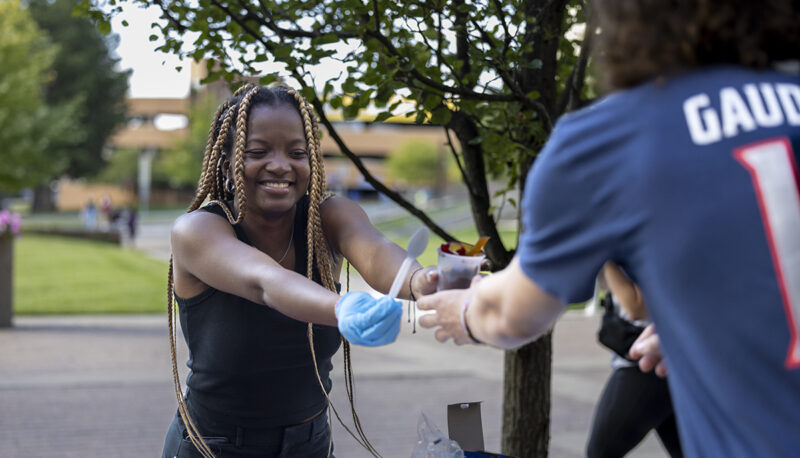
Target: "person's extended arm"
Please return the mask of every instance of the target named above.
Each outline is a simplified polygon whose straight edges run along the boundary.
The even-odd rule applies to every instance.
[[[232,228],[224,219],[209,213],[198,211],[181,216],[174,225],[171,236],[176,294],[185,297],[198,293],[207,285],[219,290],[242,297],[259,304],[267,305],[296,320],[336,326],[337,322],[334,310],[339,295],[292,271],[285,269],[263,252],[238,240]]]
[[[461,312],[464,304],[468,303],[464,319],[464,323],[478,341],[497,347],[510,349],[519,347],[537,338],[549,329],[565,307],[558,299],[544,291],[523,272],[518,259],[515,257],[507,268],[477,282],[468,290],[445,291],[422,298],[418,304],[421,309],[437,311],[419,318],[422,327],[440,327],[436,332],[436,339],[443,342],[452,337],[457,344],[472,342],[462,328]]]
[[[372,225],[363,209],[354,202],[340,197],[331,197],[323,203],[321,210],[326,236],[331,242],[332,248],[346,258],[372,288],[384,294],[388,293],[395,277],[406,255],[406,251],[388,239]],[[404,278],[399,294],[400,298],[411,299],[410,281],[413,274],[413,294],[416,299],[435,290],[434,274],[430,274],[436,268],[428,268],[424,271],[416,272],[422,267],[415,261]]]

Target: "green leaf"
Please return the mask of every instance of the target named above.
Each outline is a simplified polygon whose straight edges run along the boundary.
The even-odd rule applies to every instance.
[[[350,104],[350,105],[343,107],[343,116],[347,119],[352,119],[357,117],[360,110],[360,107],[355,103]]]
[[[390,111],[386,111],[379,113],[376,117],[374,121],[375,122],[377,123],[382,122],[389,118],[393,115]]]
[[[450,120],[452,115],[450,111],[445,108],[441,107],[434,111],[430,120],[431,124],[443,126],[447,124]]]
[[[266,86],[272,83],[277,79],[277,75],[271,73],[263,76],[259,78],[259,84],[262,85]]]
[[[273,55],[275,59],[279,61],[287,59],[291,55],[292,47],[288,46],[276,46],[273,51]]]
[[[342,90],[346,93],[348,93],[353,94],[357,92],[356,80],[352,77],[348,77],[344,82],[342,85]]]
[[[306,99],[310,102],[316,99],[316,92],[315,92],[313,87],[303,87],[300,91],[304,98]]]
[[[317,45],[322,45],[334,43],[338,42],[339,38],[336,34],[332,33],[328,33],[320,37],[314,37],[313,43]]]
[[[441,97],[433,94],[430,94],[424,97],[423,103],[423,107],[427,110],[433,110],[441,104]]]
[[[97,24],[97,27],[100,32],[104,35],[106,35],[110,34],[111,30],[111,26],[109,21],[105,19],[101,19]]]

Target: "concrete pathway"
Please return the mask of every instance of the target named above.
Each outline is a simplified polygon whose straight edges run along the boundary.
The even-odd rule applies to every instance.
[[[63,457],[158,457],[166,429],[176,408],[170,368],[165,315],[146,316],[16,317],[14,328],[0,331],[0,458]],[[460,347],[438,344],[427,329],[413,334],[408,323],[394,345],[372,349],[353,347],[352,357],[356,378],[356,406],[369,439],[385,457],[409,457],[416,441],[416,422],[422,411],[446,433],[446,404],[481,400],[486,448],[499,450],[502,400],[502,351],[481,347]],[[609,373],[608,354],[593,341],[599,317],[586,317],[580,312],[567,312],[554,331],[552,426],[551,457],[582,457],[594,403]],[[349,425],[349,407],[345,393],[340,351],[335,360],[333,402]],[[338,457],[367,457],[367,453],[337,425],[335,429],[336,453]],[[664,456],[656,439],[651,436],[631,456],[652,457]],[[187,356],[182,343],[178,353],[181,367]]]

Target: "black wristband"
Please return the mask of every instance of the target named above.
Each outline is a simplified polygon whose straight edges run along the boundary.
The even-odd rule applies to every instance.
[[[461,318],[461,324],[463,329],[466,333],[469,338],[476,344],[484,344],[476,338],[475,338],[470,329],[467,323],[466,316],[466,312],[471,300],[472,299],[467,299],[462,306],[460,320]]]
[[[420,271],[424,269],[423,267],[420,267],[412,273],[409,279],[409,289],[411,300],[416,302],[416,299],[414,294],[413,291],[412,285],[414,276]]]

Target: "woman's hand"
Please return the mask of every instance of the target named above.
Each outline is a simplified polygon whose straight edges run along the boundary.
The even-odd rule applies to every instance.
[[[436,266],[430,266],[428,267],[421,267],[414,271],[413,272],[410,281],[411,292],[414,298],[418,299],[422,297],[436,292],[439,278],[437,268]]]
[[[667,366],[665,361],[661,352],[659,335],[656,332],[654,324],[650,323],[633,344],[629,352],[631,358],[638,361],[640,369],[644,372],[648,372],[655,368],[655,373],[662,378],[667,376]]]
[[[345,339],[354,344],[373,347],[388,344],[394,341],[399,333],[401,324],[402,306],[400,302],[387,296],[376,299],[364,292],[350,292],[342,296],[336,305],[336,314],[338,321],[338,328]]]

